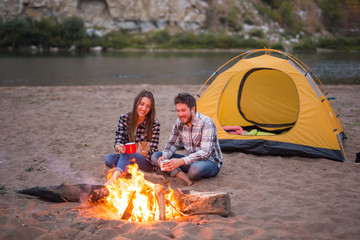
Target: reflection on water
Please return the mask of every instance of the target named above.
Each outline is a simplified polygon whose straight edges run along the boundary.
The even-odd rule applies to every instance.
[[[230,59],[242,53],[194,52],[151,52],[117,52],[95,53],[81,53],[60,52],[56,53],[0,53],[0,86],[18,86],[22,85],[31,86],[77,85],[108,85],[131,84],[203,84],[212,73]],[[356,53],[322,53],[314,54],[294,53],[293,55],[306,64],[319,78],[325,84],[335,84],[339,83],[346,84],[360,84],[360,56]]]
[[[359,53],[353,52],[340,52],[336,53],[329,53],[307,54],[293,54],[308,66],[324,84],[360,84],[360,57]]]

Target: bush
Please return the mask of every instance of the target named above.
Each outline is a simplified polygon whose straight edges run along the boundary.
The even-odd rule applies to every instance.
[[[252,18],[249,12],[247,11],[246,11],[243,16],[244,21],[246,24],[253,25],[254,23]]]
[[[122,31],[115,31],[117,32],[112,32],[108,33],[103,36],[103,46],[108,48],[121,49],[129,46],[130,38],[128,34]]]
[[[281,3],[279,10],[280,21],[281,23],[289,28],[293,28],[295,25],[295,21],[293,13],[294,12],[293,9],[292,3],[288,1],[285,1]]]
[[[279,16],[277,11],[276,10],[272,10],[269,6],[262,7],[258,5],[256,5],[256,7],[260,15],[265,15],[269,17],[271,19],[275,21],[279,21]]]
[[[181,48],[185,48],[194,47],[194,46],[196,43],[196,37],[194,33],[190,32],[185,32],[183,33],[178,33],[172,36],[174,37],[171,38],[170,45],[173,47]]]
[[[237,48],[244,49],[255,49],[262,48],[266,45],[263,41],[255,40],[251,38],[247,39],[240,39],[238,44]]]
[[[29,19],[10,19],[5,21],[1,20],[0,23],[0,47],[12,47],[16,48],[27,47],[31,45],[46,47],[68,47],[74,44],[74,42],[81,42],[85,37],[85,28],[83,20],[77,16],[64,19],[62,23],[58,23],[53,19],[49,18],[38,21]]]
[[[284,47],[282,43],[278,42],[273,44],[270,46],[270,48],[280,50],[284,50]]]
[[[304,39],[301,43],[300,41],[300,43],[293,46],[293,50],[298,51],[316,51],[316,47],[317,47],[315,42],[309,38]]]
[[[170,35],[168,32],[163,30],[164,31],[159,31],[154,33],[152,39],[153,42],[159,44],[169,44],[171,36]]]
[[[227,49],[230,48],[236,48],[237,44],[238,45],[237,41],[238,41],[237,37],[232,36],[224,34],[220,34],[217,38],[216,42],[214,44],[215,48]]]
[[[235,5],[233,4],[230,9],[229,11],[229,15],[228,19],[229,27],[233,29],[235,31],[240,31],[242,29],[241,25],[238,24],[238,11]]]
[[[253,29],[250,31],[250,35],[253,37],[263,38],[264,37],[264,33],[263,33],[262,29]]]
[[[148,43],[146,40],[145,36],[141,34],[137,34],[139,35],[133,35],[131,36],[130,47],[135,48],[146,48],[146,46]]]
[[[317,44],[319,48],[324,48],[338,50],[360,50],[360,37],[324,37],[319,39],[318,44]]]

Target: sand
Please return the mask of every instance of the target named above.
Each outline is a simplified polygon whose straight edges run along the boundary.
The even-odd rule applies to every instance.
[[[217,177],[196,182],[190,188],[200,191],[228,192],[231,197],[232,216],[226,217],[211,215],[190,217],[178,222],[173,221],[144,223],[135,223],[84,216],[78,212],[84,206],[80,203],[51,203],[29,196],[18,194],[16,190],[32,187],[58,185],[64,182],[75,183],[104,183],[107,170],[104,166],[103,159],[106,153],[113,152],[114,133],[120,114],[131,109],[133,98],[142,89],[152,90],[156,98],[157,116],[161,124],[160,149],[164,146],[176,117],[176,113],[173,104],[173,97],[179,92],[196,93],[200,86],[195,85],[179,86],[161,86],[138,85],[134,86],[88,86],[66,87],[0,87],[0,187],[5,185],[5,191],[0,189],[0,239],[193,239],[360,239],[360,165],[354,165],[355,153],[360,151],[360,103],[359,99],[360,85],[346,86],[347,85],[327,86],[329,92],[334,98],[350,141],[345,142],[345,150],[348,161],[344,163],[321,158],[316,159],[299,157],[261,156],[236,152],[223,154],[224,165]],[[171,185],[180,188],[186,187],[184,181],[171,179]]]

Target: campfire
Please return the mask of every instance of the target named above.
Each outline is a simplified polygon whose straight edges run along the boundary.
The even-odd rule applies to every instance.
[[[130,178],[120,178],[114,181],[109,185],[74,184],[64,183],[60,185],[45,187],[35,187],[16,191],[19,193],[35,196],[53,202],[85,202],[90,203],[90,206],[78,208],[82,215],[106,219],[125,220],[133,222],[137,222],[173,220],[180,220],[185,216],[211,214],[220,215],[226,217],[230,215],[231,211],[229,193],[221,192],[200,192],[193,190],[188,190],[172,189],[166,184],[168,180],[159,184],[155,184],[149,181],[144,178],[144,173],[138,170],[137,164],[133,164],[128,166],[128,171]],[[112,172],[109,172],[108,179],[112,176]]]
[[[149,181],[144,178],[144,173],[138,171],[138,166],[136,163],[128,166],[128,172],[131,176],[131,178],[119,178],[111,182],[111,184],[105,186],[108,192],[106,197],[94,202],[90,197],[90,201],[94,206],[96,210],[92,214],[104,219],[118,219],[127,220],[133,222],[138,222],[164,220],[173,220],[182,214],[177,209],[177,204],[174,197],[174,191],[169,187],[166,191],[164,185],[165,184],[155,184]],[[112,170],[108,174],[108,179],[112,176]]]

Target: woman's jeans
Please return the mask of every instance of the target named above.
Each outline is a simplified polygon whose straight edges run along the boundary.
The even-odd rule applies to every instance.
[[[134,163],[134,162],[138,164],[140,170],[146,171],[147,172],[151,172],[153,169],[153,165],[148,161],[147,161],[145,157],[139,153],[127,154],[116,154],[110,153],[105,156],[105,164],[110,168],[116,167],[114,169],[119,170],[123,173],[127,172],[127,166]]]
[[[203,178],[215,177],[218,174],[220,170],[214,162],[210,160],[204,160],[200,161],[196,161],[192,163],[189,165],[183,165],[178,168],[173,170],[170,172],[163,171],[173,177],[180,171],[187,173],[188,178],[193,181],[199,180]],[[152,162],[155,166],[159,167],[158,162],[158,158],[162,157],[162,152],[154,152],[151,158]],[[171,158],[182,158],[186,156],[184,155],[178,154],[174,154]]]

